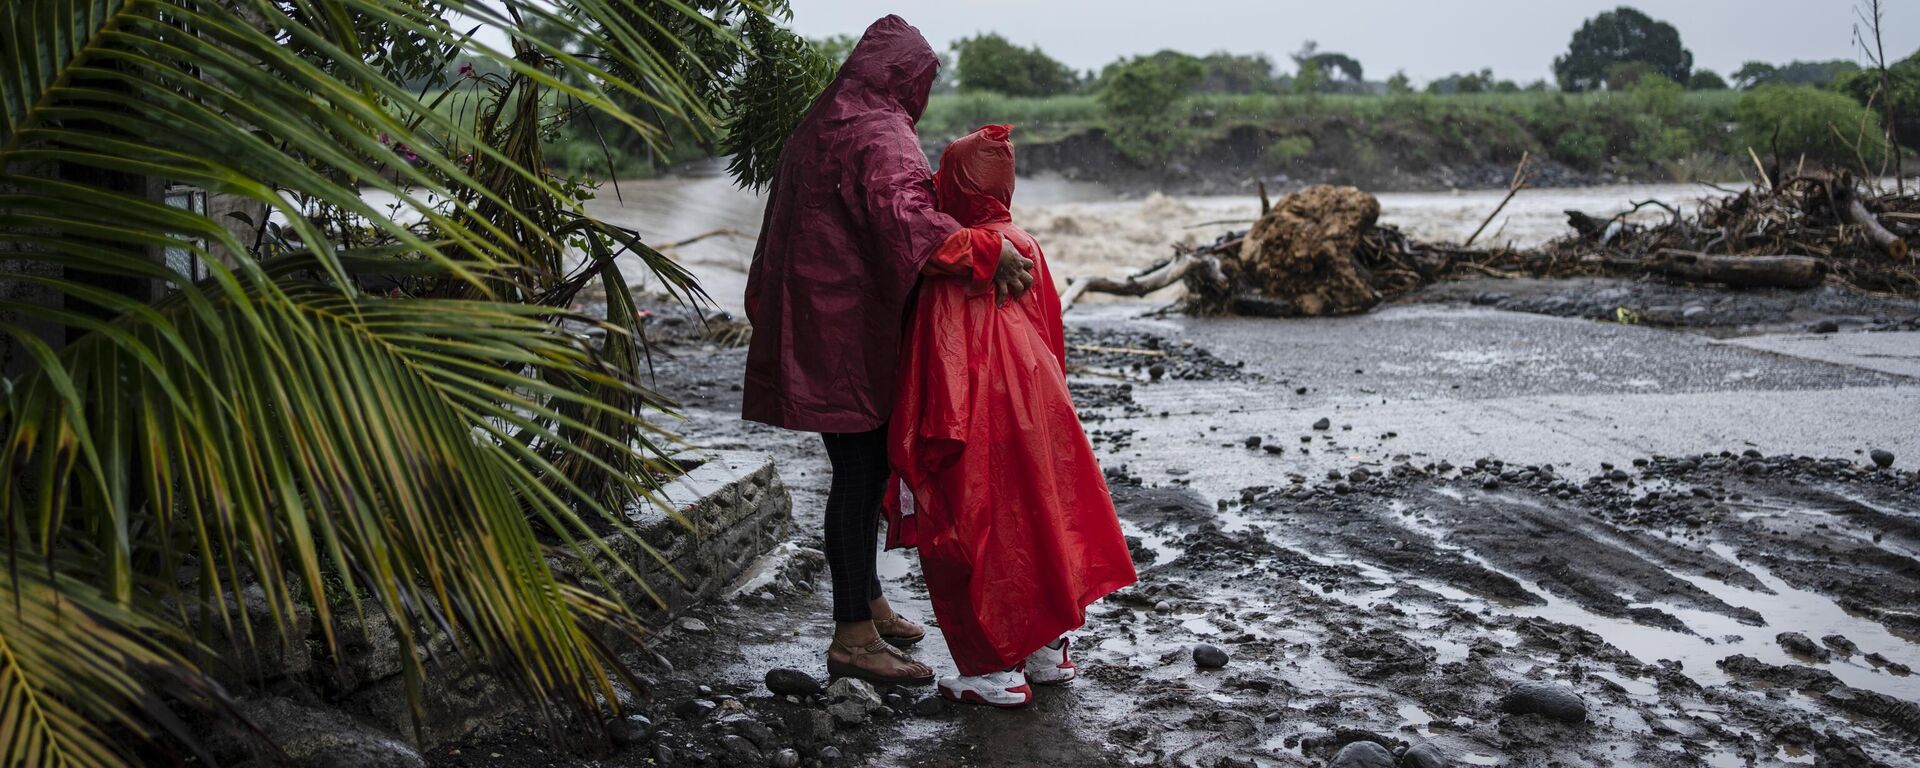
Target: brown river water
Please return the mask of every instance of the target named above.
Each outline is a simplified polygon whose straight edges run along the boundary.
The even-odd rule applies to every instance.
[[[1092,274],[1121,277],[1167,256],[1175,243],[1204,243],[1231,229],[1244,229],[1259,213],[1257,197],[1120,196],[1097,184],[1041,177],[1021,179],[1015,197],[1014,220],[1041,241],[1058,280]],[[738,188],[722,174],[608,182],[588,205],[589,212],[612,223],[634,229],[652,244],[671,243],[723,228],[740,234],[714,237],[677,249],[674,254],[693,270],[720,308],[739,311],[745,277],[764,206],[761,196]],[[1611,214],[1631,207],[1633,202],[1657,199],[1684,210],[1701,196],[1718,194],[1702,185],[1644,184],[1583,188],[1525,190],[1512,201],[1482,236],[1481,243],[1539,244],[1568,232],[1564,210]],[[1462,242],[1500,202],[1505,190],[1380,193],[1384,223],[1396,225],[1418,240]],[[1650,206],[1639,215],[1653,219],[1667,214]],[[629,277],[643,283],[637,264]]]

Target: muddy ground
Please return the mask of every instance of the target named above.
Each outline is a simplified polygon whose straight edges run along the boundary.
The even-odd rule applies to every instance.
[[[1070,323],[1074,389],[1141,569],[1141,582],[1096,606],[1076,639],[1083,678],[1017,713],[950,707],[923,689],[890,691],[871,712],[840,696],[774,696],[764,678],[775,667],[822,675],[828,606],[816,545],[826,466],[814,438],[741,424],[735,417],[743,353],[684,336],[655,359],[662,388],[685,398],[688,436],[703,445],[773,452],[794,495],[797,536],[744,581],[739,595],[668,627],[632,664],[654,685],[619,742],[545,738],[534,724],[436,750],[433,765],[1323,766],[1347,743],[1378,742],[1404,766],[1920,766],[1920,473],[1920,334],[1898,329],[1899,309],[1793,314],[1735,298],[1728,311],[1766,317],[1715,326],[1783,329],[1859,316],[1838,334],[1793,333],[1735,338],[1496,310],[1459,303],[1398,306],[1363,317],[1304,321],[1196,320],[1144,317],[1139,306],[1096,308]],[[883,555],[887,589],[906,614],[932,619],[912,556]],[[1199,643],[1227,652],[1223,668],[1195,665]],[[946,662],[936,634],[918,653],[939,668]]]

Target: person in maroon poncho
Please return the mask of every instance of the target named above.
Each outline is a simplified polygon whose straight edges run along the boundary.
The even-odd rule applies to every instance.
[[[890,545],[917,547],[935,612],[959,674],[939,679],[939,694],[955,701],[1016,708],[1032,701],[1031,683],[1062,684],[1076,677],[1064,633],[1083,625],[1086,606],[1137,579],[1105,480],[1066,388],[1062,311],[1043,253],[1034,239],[1012,222],[1010,208],[1015,178],[1010,126],[990,125],[956,141],[944,151],[934,182],[939,206],[987,243],[1001,237],[1034,262],[1041,288],[1012,301],[998,301],[984,275],[926,277],[914,300],[900,365],[900,386],[887,442],[900,486],[888,500]]]
[[[938,70],[939,59],[919,32],[895,15],[871,25],[823,94],[817,99],[782,150],[748,278],[745,306],[753,328],[743,391],[743,418],[789,429],[822,433],[833,475],[825,512],[824,548],[831,571],[835,633],[827,654],[828,672],[885,683],[930,684],[933,671],[895,648],[920,641],[926,630],[895,613],[882,594],[875,569],[880,503],[887,479],[886,424],[894,405],[895,373],[907,299],[923,273],[987,276],[1002,296],[1021,297],[1032,284],[1031,263],[1002,238],[971,231],[936,209],[931,174],[914,130]]]

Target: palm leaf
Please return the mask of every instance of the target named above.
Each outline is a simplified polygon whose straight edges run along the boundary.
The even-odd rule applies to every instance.
[[[20,570],[0,569],[0,726],[0,750],[9,765],[88,766],[122,764],[130,760],[129,744],[116,737],[129,732],[148,736],[144,714],[150,713],[179,740],[188,735],[157,701],[155,681],[188,685],[172,689],[177,694],[223,700],[225,694],[190,672],[192,666],[166,641],[181,642],[177,631],[122,606],[80,583],[51,583],[37,567]]]

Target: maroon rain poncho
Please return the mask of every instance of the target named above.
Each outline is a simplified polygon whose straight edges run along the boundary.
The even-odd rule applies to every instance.
[[[914,130],[938,70],[939,60],[919,31],[892,14],[873,23],[783,148],[748,278],[745,304],[753,328],[743,395],[743,418],[795,430],[838,433],[865,432],[883,425],[891,412],[905,302],[923,268],[949,238],[990,260],[998,253],[998,241],[963,233],[955,219],[936,211],[930,171]]]

